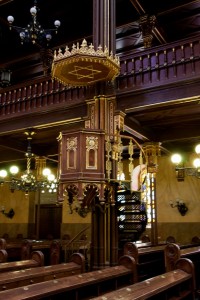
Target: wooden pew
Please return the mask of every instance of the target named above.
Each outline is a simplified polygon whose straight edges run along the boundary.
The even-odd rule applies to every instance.
[[[73,300],[88,298],[95,295],[96,296],[103,293],[134,283],[137,279],[136,274],[136,266],[134,258],[128,256],[124,256],[119,259],[119,263],[117,266],[109,267],[104,269],[88,272],[82,274],[61,278],[56,279],[24,286],[0,292],[0,300],[10,299],[14,300],[25,299],[64,299],[62,298]]]
[[[45,265],[44,264],[44,256],[42,252],[40,251],[34,251],[31,253],[31,257],[29,260],[25,260],[12,262],[4,262],[0,263],[0,273],[4,272],[15,271],[24,269],[37,267]],[[6,250],[0,250],[1,251],[5,251],[6,253]]]
[[[193,238],[192,236],[191,243],[192,244],[200,245],[200,238],[198,236],[194,236]]]
[[[161,275],[156,276],[146,280],[142,281],[121,289],[108,293],[107,293],[102,296],[91,298],[94,300],[108,300],[113,299],[118,300],[122,299],[127,300],[136,300],[155,299],[159,300],[163,299],[168,300],[195,299],[195,283],[194,266],[191,260],[187,259],[179,259],[175,264],[175,270],[167,272]]]
[[[8,257],[7,251],[2,249],[1,251],[0,249],[0,263],[3,263],[7,261],[7,257]]]
[[[165,271],[164,249],[165,245],[148,247],[140,248],[137,247],[135,243],[131,242],[127,242],[124,246],[124,255],[129,255],[133,257],[135,259],[137,266],[138,281],[141,281],[160,274],[164,273]]]
[[[200,287],[200,246],[195,246],[182,249],[177,244],[171,243],[172,244],[167,244],[164,249],[165,265],[166,271],[169,271],[174,270],[176,260],[180,258],[188,258],[193,262],[195,269],[195,273],[196,283],[198,290]]]
[[[0,238],[0,249],[6,250],[6,240],[4,238]]]
[[[48,280],[65,277],[70,276],[76,274],[80,274],[84,272],[85,268],[85,259],[83,255],[79,253],[74,253],[71,258],[71,262],[54,265],[48,266],[40,266],[42,267],[24,269],[12,272],[0,273],[0,291],[14,288],[30,284],[41,282]]]
[[[60,262],[60,256],[61,248],[60,241],[56,240],[50,241],[34,241],[29,239],[25,239],[19,240],[21,239],[11,241],[7,241],[7,243],[5,239],[0,239],[0,249],[3,249],[7,251],[8,255],[8,261],[11,262],[21,260],[26,260],[30,259],[30,254],[31,256],[32,251],[39,251],[43,252],[44,256],[44,264],[46,265],[59,264]]]
[[[0,249],[6,250],[6,251],[8,255],[7,259],[11,262],[11,261],[24,260],[30,259],[30,256],[32,252],[32,244],[31,240],[26,239],[20,240],[22,239],[16,239],[11,241],[9,240],[6,241],[5,239],[1,238],[0,241]]]
[[[21,259],[21,240],[20,242],[15,240],[11,242],[8,240],[3,239],[5,238],[1,238],[0,241],[0,249],[2,250],[6,250],[8,255],[7,259],[9,262],[19,260]]]

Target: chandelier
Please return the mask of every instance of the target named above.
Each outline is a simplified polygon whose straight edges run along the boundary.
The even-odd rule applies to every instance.
[[[58,28],[60,27],[61,23],[58,19],[54,23],[55,28],[53,29],[43,29],[37,19],[37,14],[39,11],[39,9],[37,5],[37,1],[36,0],[34,1],[34,5],[35,6],[31,7],[30,12],[32,17],[32,21],[26,26],[28,27],[22,27],[14,26],[12,25],[14,21],[14,17],[10,15],[7,18],[9,25],[10,29],[14,28],[19,34],[21,41],[22,45],[25,42],[31,42],[34,44],[40,45],[44,46],[44,43],[48,44],[52,38],[52,32],[57,33]]]
[[[200,144],[197,144],[195,148],[195,158],[193,161],[193,166],[188,166],[190,167],[184,166],[183,159],[183,157],[178,153],[176,153],[171,156],[171,160],[176,166],[175,165],[176,176],[178,181],[184,181],[184,179],[185,175],[192,176],[194,176],[200,179],[200,156],[199,158],[200,152]]]
[[[113,81],[119,73],[120,69],[120,65],[119,58],[108,51],[107,47],[104,47],[104,50],[100,45],[96,51],[91,43],[88,47],[87,41],[84,39],[79,47],[79,42],[77,45],[73,44],[71,51],[69,49],[67,45],[64,51],[60,49],[54,52],[54,58],[52,66],[52,77],[54,78],[63,84],[72,87],[80,87],[94,84],[100,81]]]
[[[27,151],[25,155],[27,163],[27,167],[25,171],[21,176],[17,177],[17,175],[19,172],[19,168],[16,166],[11,166],[9,170],[10,175],[10,179],[7,179],[8,173],[6,170],[0,170],[0,184],[8,183],[10,188],[11,192],[18,191],[23,191],[27,196],[31,192],[35,192],[39,190],[43,193],[47,191],[52,193],[57,192],[58,186],[58,181],[55,177],[55,175],[51,173],[50,169],[46,168],[41,169],[41,164],[39,167],[39,161],[42,161],[42,166],[46,165],[45,164],[46,160],[35,156],[31,151],[31,144],[32,136],[36,133],[32,131],[28,131],[24,133],[27,135],[28,146],[27,147]],[[31,169],[31,161],[33,158],[35,159],[37,172],[37,177],[34,173]]]

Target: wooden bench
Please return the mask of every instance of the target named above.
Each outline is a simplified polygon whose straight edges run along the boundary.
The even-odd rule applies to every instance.
[[[81,274],[52,280],[44,281],[46,282],[37,283],[0,292],[0,300],[10,299],[14,300],[25,299],[64,299],[64,298],[72,300],[83,299],[86,297],[96,296],[106,292],[114,290],[121,287],[129,285],[135,282],[137,278],[136,275],[136,266],[134,258],[128,256],[124,256],[119,259],[119,263],[117,266],[109,267],[104,269],[88,272]]]
[[[15,271],[24,269],[37,267],[45,265],[44,264],[44,256],[42,252],[40,251],[33,251],[31,254],[31,258],[28,260],[24,260],[12,262],[4,262],[0,263],[0,273],[4,272]],[[2,251],[6,252],[6,250],[0,250],[0,252]]]
[[[192,244],[200,245],[200,238],[198,236],[194,236],[193,238],[192,236],[191,243]]]
[[[31,252],[34,251],[42,251],[44,255],[44,264],[47,265],[59,264],[60,262],[60,258],[61,246],[60,241],[56,240],[50,241],[35,241],[27,239],[8,241],[6,243],[6,240],[1,238],[0,241],[0,249],[3,249],[7,251],[8,255],[8,261],[11,262],[21,260],[25,260],[30,259]]]
[[[2,249],[1,251],[0,249],[0,263],[6,262],[8,257],[7,251]]]
[[[169,271],[174,270],[175,266],[175,262],[180,258],[188,258],[193,262],[195,269],[196,284],[198,289],[200,288],[200,246],[195,246],[182,249],[177,244],[171,243],[172,244],[167,244],[164,249],[165,265],[166,271]]]
[[[108,300],[112,299],[119,300],[142,300],[149,299],[164,300],[162,299],[168,300],[195,299],[195,283],[194,266],[191,260],[187,259],[179,259],[175,264],[176,269],[151,278],[134,284],[124,288],[103,295],[98,297],[92,298],[94,300]]]
[[[6,240],[3,238],[1,238],[0,241],[0,249],[2,250],[6,250],[8,255],[7,259],[9,262],[19,260],[21,259],[21,240],[20,242],[15,240],[11,242],[9,241],[11,240]]]
[[[164,273],[165,271],[164,249],[165,245],[140,248],[136,247],[138,246],[133,242],[126,242],[124,246],[124,255],[129,255],[133,257],[135,259],[137,266],[138,281],[139,281]]]
[[[71,258],[71,262],[54,265],[37,267],[38,268],[32,268],[24,269],[12,272],[0,273],[0,291],[14,288],[23,286],[29,284],[31,284],[53,279],[60,278],[83,273],[85,269],[85,259],[83,255],[79,253],[74,253]]]

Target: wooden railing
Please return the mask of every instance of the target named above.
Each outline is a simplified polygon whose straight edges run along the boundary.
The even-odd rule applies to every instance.
[[[0,94],[0,114],[1,118],[7,116],[11,117],[11,116],[18,114],[41,111],[41,109],[46,110],[55,109],[56,106],[59,106],[76,104],[84,100],[85,100],[85,88],[74,89],[70,89],[64,86],[55,80],[50,79],[43,82],[39,82],[34,84],[35,85],[30,85],[13,89],[11,87],[5,89],[5,92]]]
[[[89,252],[90,243],[91,242],[87,240],[87,236],[86,239],[81,239],[81,236],[92,226],[90,225],[89,225],[75,235],[72,239],[68,240],[63,240],[62,243],[62,247],[64,250],[64,261],[67,262],[73,253],[81,251],[84,256],[85,256],[86,264],[88,263],[87,252]]]
[[[200,44],[198,36],[191,40],[185,40],[174,43],[161,46],[135,53],[125,53],[120,55],[121,71],[116,81],[117,85],[116,93],[119,95],[127,91],[132,92],[147,88],[151,88],[176,82],[187,81],[199,79],[200,73]],[[71,89],[50,78],[44,80],[44,78],[35,83],[31,82],[25,86],[20,86],[8,87],[2,90],[0,94],[0,113],[1,119],[13,117],[24,114],[30,113],[36,113],[42,110],[53,110],[57,107],[60,108],[77,104],[82,102],[94,96],[94,89],[88,92],[88,88],[75,88]]]
[[[197,37],[193,41],[187,40],[182,41],[171,44],[162,45],[162,46],[131,54],[125,54],[120,57],[121,67],[121,73],[117,80],[117,93],[123,92],[128,89],[132,89],[136,90],[163,85],[179,81],[191,80],[200,76],[200,43]]]

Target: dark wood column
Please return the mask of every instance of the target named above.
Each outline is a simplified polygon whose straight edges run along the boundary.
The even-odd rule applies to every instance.
[[[90,258],[90,269],[93,270],[97,268],[98,266],[98,219],[94,210],[92,212],[92,216],[91,237],[91,241]]]
[[[116,206],[111,206],[110,209],[110,265],[112,266],[117,265],[118,261],[118,230],[117,215]]]
[[[105,235],[105,213],[100,210],[102,209],[97,209],[98,211],[98,220],[99,226],[98,230],[99,236],[99,268],[105,268],[105,242],[106,244]]]
[[[116,49],[115,43],[116,27],[116,5],[115,0],[93,0],[93,44],[96,50],[100,44],[104,49],[105,45],[108,49],[110,53],[111,50],[115,55]]]
[[[103,206],[96,205],[92,218],[93,238],[92,245],[93,243],[93,269],[104,268],[106,263],[106,259],[111,259],[113,266],[116,262],[116,248],[118,244],[116,237],[116,220],[114,212],[115,208],[108,209]],[[103,51],[107,48],[109,53],[115,54],[116,50],[116,5],[115,0],[93,0],[93,42],[94,48],[96,51],[100,45]],[[104,130],[107,135],[114,133],[115,98],[112,90],[105,80],[96,84],[96,96],[93,103],[89,104],[90,119],[88,121],[90,127],[93,128]],[[105,97],[105,95],[113,95],[108,97]],[[93,117],[92,115],[93,110]]]

